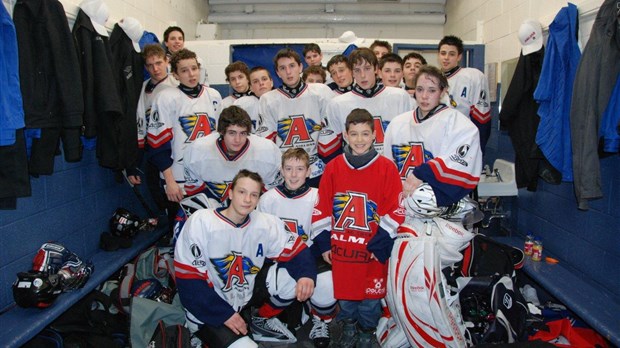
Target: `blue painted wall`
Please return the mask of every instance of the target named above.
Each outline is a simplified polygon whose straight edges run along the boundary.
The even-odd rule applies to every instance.
[[[504,198],[505,208],[510,209],[511,218],[503,224],[515,235],[524,237],[528,230],[542,238],[544,250],[557,256],[564,267],[568,267],[585,279],[590,279],[616,296],[620,296],[620,275],[615,266],[620,264],[620,156],[616,154],[601,160],[603,198],[590,202],[590,211],[578,211],[572,183],[563,183],[559,185],[550,185],[540,179],[537,192],[530,192],[525,189],[520,189],[518,198]],[[498,131],[497,122],[497,105],[494,105],[494,125],[484,162],[492,166],[494,158],[502,158],[514,161],[514,153],[508,133]]]
[[[93,254],[98,248],[99,237],[102,231],[107,231],[109,218],[117,207],[122,206],[143,217],[147,216],[127,183],[116,183],[112,171],[98,166],[94,151],[85,151],[83,160],[78,163],[66,163],[60,155],[56,157],[54,175],[31,178],[32,197],[18,199],[16,210],[0,210],[0,311],[14,304],[10,285],[15,280],[17,272],[26,271],[31,268],[33,256],[43,243],[49,241],[58,241],[74,252],[82,257]]]

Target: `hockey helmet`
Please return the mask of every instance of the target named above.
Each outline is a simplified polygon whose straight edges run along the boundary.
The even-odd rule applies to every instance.
[[[163,286],[160,281],[154,278],[147,278],[149,279],[138,280],[134,282],[131,292],[131,296],[143,298],[153,300],[159,302],[171,303],[174,296],[173,291],[169,288]]]
[[[138,228],[140,224],[140,220],[138,216],[134,214],[123,208],[117,208],[110,220],[110,231],[113,235],[121,237],[131,238],[135,236],[138,231]]]
[[[50,275],[46,272],[29,271],[31,272],[19,272],[15,281],[12,286],[13,297],[16,303],[21,307],[25,308],[30,307],[45,308],[50,306],[62,291],[61,286],[60,276],[56,274]]]
[[[422,183],[404,201],[404,205],[406,209],[406,214],[412,217],[418,218],[429,219],[442,215],[446,208],[438,207],[434,191],[428,183]]]

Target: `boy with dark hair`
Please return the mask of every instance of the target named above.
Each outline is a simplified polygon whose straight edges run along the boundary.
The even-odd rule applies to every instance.
[[[438,49],[439,53],[438,57],[441,69],[448,79],[450,87],[449,90],[450,106],[458,110],[465,115],[470,117],[471,121],[478,127],[480,135],[480,146],[483,153],[491,131],[491,119],[489,95],[488,81],[483,73],[477,69],[473,68],[463,68],[459,66],[464,50],[463,43],[461,39],[455,36],[446,36],[439,42]]]
[[[214,199],[220,204],[225,204],[227,199],[233,177],[242,169],[251,169],[259,173],[264,180],[267,190],[282,183],[279,173],[281,154],[277,146],[271,141],[251,134],[252,124],[248,113],[239,107],[234,105],[222,110],[217,126],[217,132],[199,139],[188,145],[184,152],[183,159],[185,171],[185,186],[188,196],[203,192],[210,198]]]
[[[179,51],[184,48],[184,31],[180,27],[176,26],[172,26],[167,28],[164,32],[164,39],[163,46],[165,47],[168,58],[171,59],[173,54]],[[197,60],[200,67],[200,83],[203,84],[208,85],[208,76],[204,62],[200,57],[197,57]],[[173,70],[169,69],[170,73]]]
[[[251,94],[235,100],[234,105],[241,107],[248,113],[252,122],[252,134],[256,133],[259,116],[259,100],[262,95],[272,90],[273,88],[273,80],[268,70],[260,65],[251,69],[249,75]]]
[[[302,80],[306,83],[321,83],[321,84],[325,83],[326,78],[326,74],[324,69],[322,67],[318,66],[310,66],[304,70],[302,74]]]
[[[392,47],[390,43],[386,41],[379,40],[375,40],[370,46],[369,49],[374,53],[378,60],[379,59],[383,57],[383,56],[387,54],[392,53]]]
[[[306,180],[310,173],[309,156],[302,148],[290,148],[282,156],[281,174],[284,179],[284,183],[268,191],[261,197],[258,207],[260,211],[276,215],[286,223],[290,230],[301,236],[313,253],[316,259],[318,273],[315,291],[309,301],[313,323],[309,336],[313,340],[315,347],[328,347],[330,342],[329,324],[335,315],[336,309],[336,301],[333,295],[333,290],[331,266],[324,261],[319,250],[313,244],[312,218],[314,207],[318,201],[318,190],[307,185]]]
[[[379,59],[378,71],[378,75],[385,86],[388,86],[400,88],[400,84],[402,83],[403,75],[403,61],[401,57],[394,53],[390,53],[385,55]]]
[[[353,68],[353,76],[355,80],[352,91],[336,97],[327,105],[327,121],[328,129],[334,133],[323,138],[321,145],[321,155],[325,157],[331,157],[340,150],[342,142],[347,140],[344,136],[346,119],[353,109],[360,108],[368,110],[373,116],[375,122],[374,127],[376,134],[375,149],[382,154],[384,132],[392,118],[414,108],[415,102],[403,89],[392,87],[387,87],[377,82],[376,75],[378,60],[372,51],[367,48],[358,48],[351,53],[349,60]]]
[[[305,301],[312,295],[316,278],[316,269],[310,252],[299,236],[287,230],[284,222],[272,215],[255,210],[263,186],[261,177],[257,173],[242,169],[232,180],[230,192],[230,206],[223,208],[198,210],[188,219],[181,232],[175,247],[175,267],[176,283],[181,302],[185,308],[189,327],[203,343],[212,348],[237,347],[258,347],[254,340],[263,340],[296,342],[296,337],[272,314],[279,308],[287,305],[294,300]],[[279,300],[276,304],[269,300],[263,304],[265,294]],[[269,266],[268,259],[276,260],[276,264]],[[258,310],[251,310],[252,305],[261,305]],[[291,277],[279,276],[286,271]],[[254,339],[249,338],[250,331]]]
[[[327,68],[333,81],[327,85],[338,95],[351,91],[353,83],[352,68],[348,58],[341,54],[332,57],[327,64]]]
[[[232,105],[237,99],[250,94],[249,78],[250,72],[248,66],[243,62],[237,61],[228,65],[225,69],[226,80],[232,89],[232,94],[223,99],[222,106],[224,108]]]
[[[317,66],[322,67],[322,61],[323,55],[321,49],[319,45],[315,43],[309,43],[304,46],[302,53],[305,61],[308,66]]]
[[[343,154],[328,163],[319,188],[319,202],[313,214],[313,231],[318,232],[313,240],[322,254],[325,261],[332,264],[334,291],[335,298],[339,300],[340,310],[338,318],[343,324],[343,332],[339,347],[371,347],[375,340],[374,333],[381,314],[380,300],[386,295],[388,261],[398,226],[404,221],[404,211],[399,202],[402,186],[396,167],[391,161],[378,153],[372,146],[375,138],[375,122],[372,115],[365,109],[355,109],[347,116],[345,137],[347,141]]]
[[[412,52],[403,57],[403,61],[404,85],[405,83],[404,89],[413,97],[415,97],[415,81],[419,70],[422,66],[427,64],[426,60],[420,53],[416,52]]]
[[[173,55],[171,62],[172,71],[174,76],[180,83],[178,87],[162,90],[155,100],[147,128],[148,153],[150,160],[160,171],[163,185],[167,198],[171,202],[180,202],[185,196],[185,182],[183,162],[183,152],[186,146],[197,139],[213,132],[221,111],[221,95],[215,90],[199,83],[200,67],[194,52],[183,49]]]
[[[311,175],[308,181],[310,186],[317,187],[325,165],[318,155],[319,134],[322,128],[321,124],[327,103],[334,96],[329,87],[323,84],[307,84],[301,80],[302,65],[300,56],[293,50],[286,48],[279,51],[274,58],[274,63],[277,74],[283,80],[283,85],[277,89],[266,93],[260,98],[259,107],[260,122],[256,133],[274,141],[283,152],[292,147],[305,149],[310,156]]]

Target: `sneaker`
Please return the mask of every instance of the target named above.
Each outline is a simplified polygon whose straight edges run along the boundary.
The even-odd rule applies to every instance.
[[[279,342],[284,343],[296,343],[297,339],[279,319],[275,317],[269,318],[265,318],[256,316],[252,316],[250,327],[251,329],[252,335],[255,341]]]
[[[360,330],[358,334],[358,339],[357,343],[356,348],[372,348],[374,343],[376,340],[375,334],[373,330]]]
[[[356,347],[357,338],[357,334],[356,321],[351,319],[344,319],[343,321],[342,332],[338,342],[338,347],[343,348],[352,348]]]
[[[313,324],[312,328],[309,334],[309,338],[313,341],[315,347],[323,348],[329,346],[330,342],[330,334],[328,324],[328,322],[322,320],[316,316],[312,317]]]

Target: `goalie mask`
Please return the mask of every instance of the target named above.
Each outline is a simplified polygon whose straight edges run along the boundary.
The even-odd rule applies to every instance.
[[[32,271],[28,272],[19,272],[15,281],[12,286],[13,297],[15,301],[19,306],[24,308],[31,307],[44,308],[49,307],[62,291],[61,286],[60,276],[55,274],[50,275],[46,272],[41,272]]]
[[[138,231],[140,223],[140,220],[138,216],[134,214],[123,208],[117,208],[110,220],[110,231],[113,235],[121,237],[130,238],[134,237]]]
[[[428,183],[423,183],[416,188],[412,194],[405,198],[404,203],[407,215],[416,218],[430,219],[434,217],[439,216],[444,213],[445,209],[444,207],[438,207],[434,191]]]

